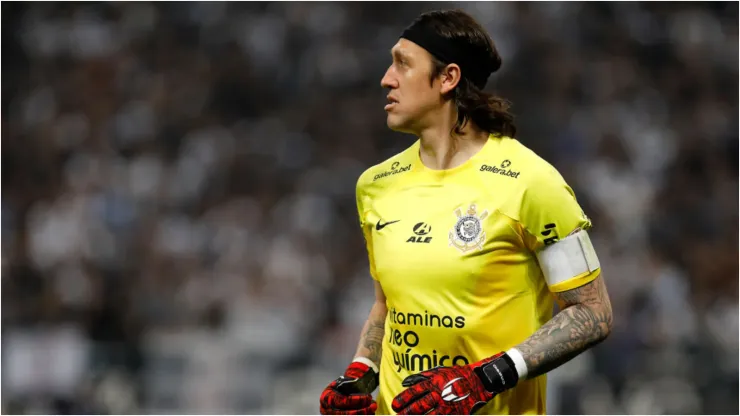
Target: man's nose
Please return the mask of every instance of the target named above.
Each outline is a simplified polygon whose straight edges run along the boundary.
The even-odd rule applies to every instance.
[[[391,68],[389,68],[384,75],[381,80],[381,87],[384,88],[396,88],[398,87],[396,79],[393,76]]]

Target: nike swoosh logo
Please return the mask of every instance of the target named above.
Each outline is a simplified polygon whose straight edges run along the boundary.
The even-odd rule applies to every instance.
[[[387,222],[383,224],[382,225],[380,220],[379,220],[376,225],[376,230],[379,231],[381,230],[388,225],[399,222],[401,220],[398,220]]]

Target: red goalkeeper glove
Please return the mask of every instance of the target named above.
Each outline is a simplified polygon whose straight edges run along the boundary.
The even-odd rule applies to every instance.
[[[378,404],[372,399],[372,393],[378,385],[378,374],[366,364],[359,362],[352,362],[343,375],[329,385],[323,392],[320,398],[320,414],[325,415],[374,415]]]
[[[515,386],[518,381],[518,375],[513,360],[505,353],[500,353],[492,357],[469,365],[452,367],[439,367],[410,376],[403,380],[402,385],[408,388],[394,398],[392,402],[392,409],[400,415],[449,414],[463,415],[472,414],[481,408],[498,394]]]

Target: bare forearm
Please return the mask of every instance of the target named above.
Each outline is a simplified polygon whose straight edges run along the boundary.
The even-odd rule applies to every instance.
[[[558,302],[565,307],[560,312],[525,341],[515,348],[521,352],[527,366],[528,379],[550,371],[565,363],[587,349],[597,344],[606,338],[611,331],[612,323],[612,317],[611,306],[603,284],[599,276],[599,280],[564,294],[559,294]]]
[[[355,357],[365,357],[371,360],[379,367],[382,355],[382,345],[384,334],[384,329],[387,312],[386,305],[375,303],[371,310],[367,320],[363,328]]]

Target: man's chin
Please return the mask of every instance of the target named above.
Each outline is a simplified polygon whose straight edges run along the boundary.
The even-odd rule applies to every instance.
[[[405,133],[407,132],[407,126],[405,122],[397,117],[389,114],[387,118],[387,125],[389,129],[396,132]]]

